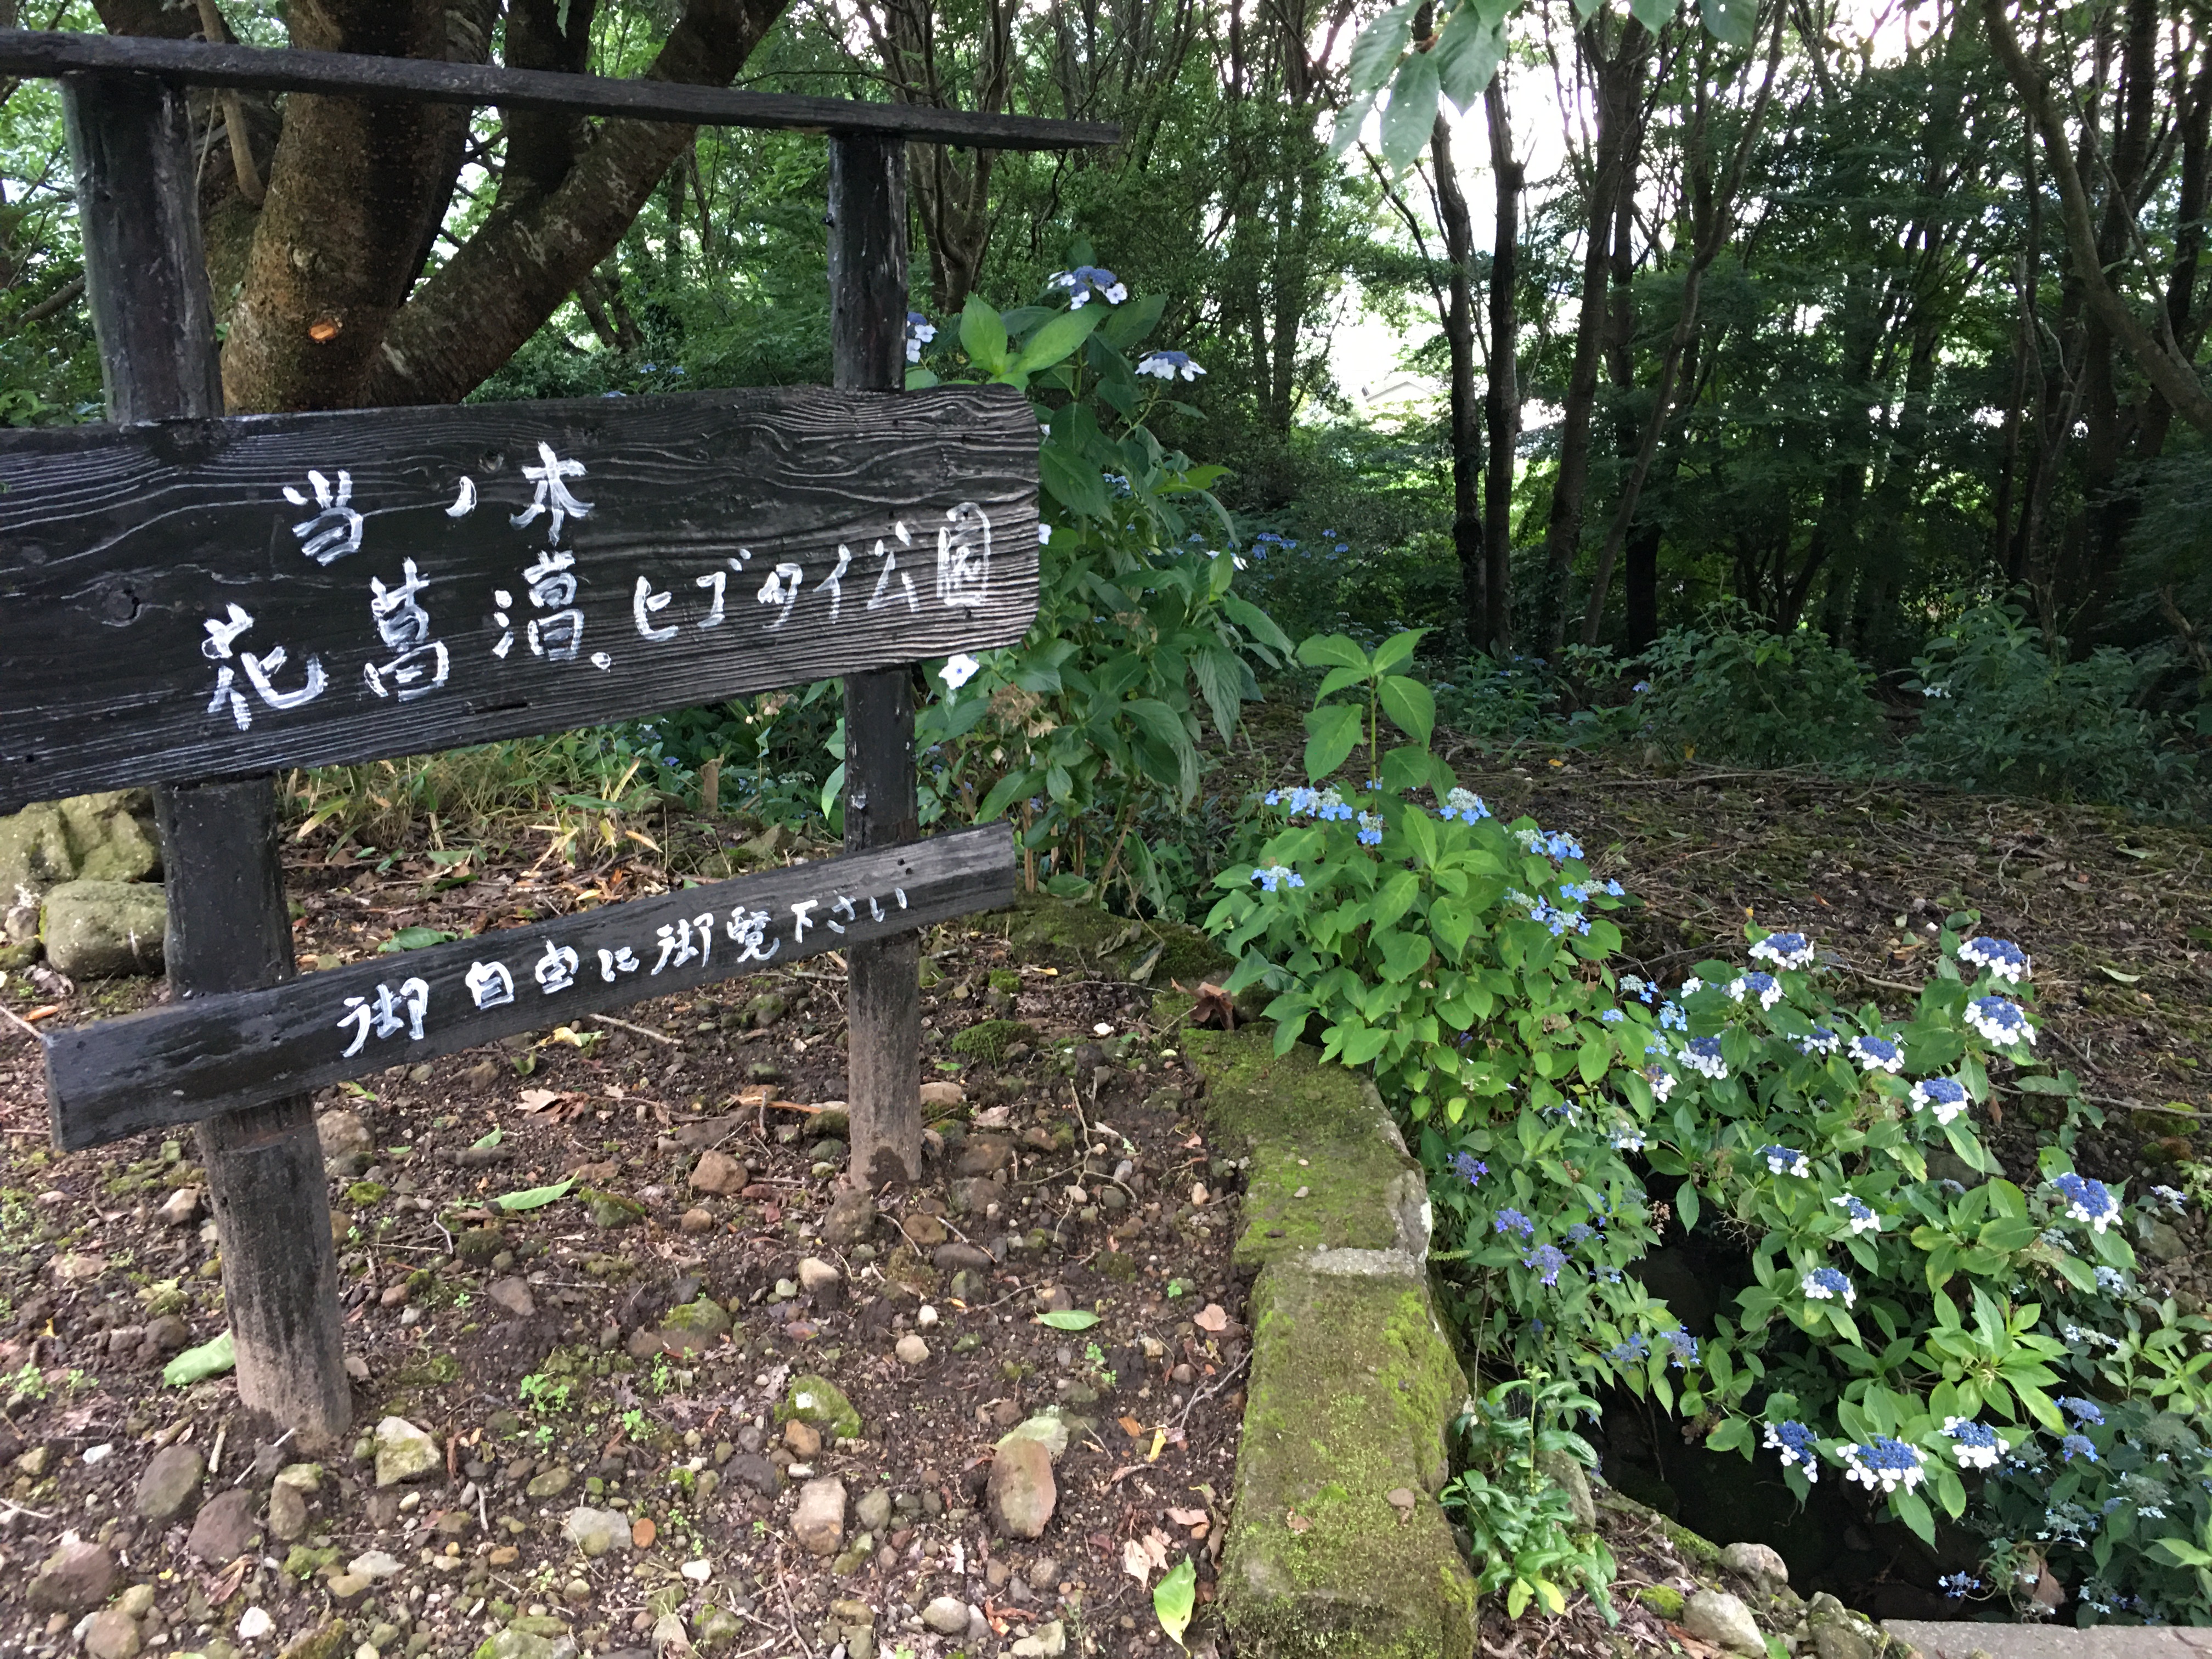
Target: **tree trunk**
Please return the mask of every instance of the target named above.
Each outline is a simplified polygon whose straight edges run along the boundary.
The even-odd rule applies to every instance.
[[[1517,372],[1517,285],[1519,210],[1526,170],[1513,155],[1502,66],[1484,94],[1495,188],[1495,231],[1488,291],[1489,379],[1486,404],[1488,447],[1485,507],[1486,649],[1501,662],[1510,653],[1513,640],[1511,571],[1512,503],[1522,408]]]
[[[1479,487],[1481,471],[1482,417],[1476,387],[1476,337],[1472,284],[1474,230],[1468,202],[1455,169],[1449,123],[1440,113],[1433,125],[1431,142],[1437,212],[1449,265],[1448,301],[1443,319],[1450,360],[1449,443],[1454,500],[1453,538],[1461,577],[1463,619],[1468,647],[1479,649],[1489,638],[1484,526]]]
[[[1622,23],[1613,51],[1606,51],[1603,33],[1607,14],[1601,10],[1577,33],[1577,49],[1595,81],[1596,151],[1585,209],[1581,298],[1573,354],[1560,418],[1559,458],[1547,531],[1541,614],[1543,647],[1555,656],[1565,638],[1572,568],[1581,544],[1590,463],[1590,444],[1600,364],[1607,325],[1612,243],[1624,196],[1634,189],[1640,125],[1634,117],[1651,35],[1632,17]]]

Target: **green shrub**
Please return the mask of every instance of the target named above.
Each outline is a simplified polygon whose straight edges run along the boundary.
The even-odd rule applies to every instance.
[[[1850,655],[1808,628],[1781,635],[1767,630],[1740,602],[1729,600],[1710,608],[1696,626],[1668,631],[1644,653],[1649,688],[1639,706],[1653,735],[1683,753],[1762,768],[1816,764],[1843,768],[1874,758],[1886,738],[1881,708],[1869,693],[1872,675]]]
[[[2175,726],[2136,706],[2148,675],[2128,653],[2106,646],[2078,660],[2068,659],[2064,640],[2047,641],[2016,604],[1968,610],[1915,664],[1925,708],[1918,729],[1904,744],[1904,763],[1921,777],[1978,788],[2059,799],[2103,802],[2166,813],[2185,811],[2197,793],[2197,773]]]

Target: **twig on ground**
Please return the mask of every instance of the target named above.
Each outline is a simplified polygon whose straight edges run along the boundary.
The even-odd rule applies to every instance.
[[[683,1047],[682,1039],[604,1013],[592,1013],[590,1018],[601,1023],[619,1028],[635,1034],[647,1037],[670,1046]]]

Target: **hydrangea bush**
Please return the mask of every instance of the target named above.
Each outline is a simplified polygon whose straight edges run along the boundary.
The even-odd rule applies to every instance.
[[[2128,1238],[2143,1213],[2181,1200],[2163,1188],[2137,1198],[2074,1168],[2075,1124],[2095,1114],[2040,1054],[2029,955],[2014,943],[1972,935],[1972,914],[1948,918],[1931,975],[1903,1018],[1846,999],[1814,939],[1750,927],[1743,962],[1707,961],[1671,989],[1617,970],[1614,908],[1633,901],[1566,835],[1496,817],[1428,757],[1425,704],[1391,682],[1413,646],[1402,635],[1370,653],[1340,638],[1307,641],[1301,659],[1330,668],[1309,722],[1308,787],[1271,792],[1261,805],[1279,823],[1255,862],[1224,872],[1209,926],[1240,957],[1231,987],[1268,986],[1279,1048],[1313,1030],[1328,1054],[1371,1073],[1414,1132],[1431,1182],[1452,1309],[1480,1366],[1625,1389],[1675,1413],[1717,1452],[1772,1457],[1801,1499],[1831,1470],[1932,1543],[1947,1516],[1946,1552],[1978,1531],[1984,1560],[1950,1587],[2022,1601],[2046,1571],[2083,1594],[2083,1618],[2212,1619],[2211,1322],[2142,1293]],[[1704,1238],[1738,1288],[1711,1333],[1693,1333],[1640,1283],[1635,1268],[1669,1219]],[[2027,1183],[2009,1180],[1982,1139],[1984,1126],[2040,1097],[2066,1109]],[[1363,743],[1370,776],[1349,792],[1325,782]],[[1385,750],[1385,720],[1409,741]]]

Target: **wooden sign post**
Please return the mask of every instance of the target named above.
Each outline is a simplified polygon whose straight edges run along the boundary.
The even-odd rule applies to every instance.
[[[316,1442],[349,1422],[326,1186],[309,1100],[313,1088],[837,948],[848,959],[852,1179],[872,1187],[920,1176],[918,928],[1012,899],[1014,848],[1004,823],[920,839],[913,751],[916,663],[1018,641],[1035,618],[1037,578],[1037,428],[1024,398],[1007,388],[949,387],[903,395],[907,235],[903,147],[914,139],[1036,149],[1113,143],[1112,127],[454,64],[108,37],[0,31],[0,72],[61,76],[111,426],[0,434],[0,810],[87,789],[155,783],[168,897],[168,1006],[43,1035],[56,1143],[81,1148],[162,1126],[197,1122],[217,1224],[241,1400]],[[222,416],[182,84],[508,105],[637,118],[829,131],[834,388],[298,416]],[[846,845],[841,856],[297,977],[278,860],[273,772],[560,731],[836,675],[847,681]]]

